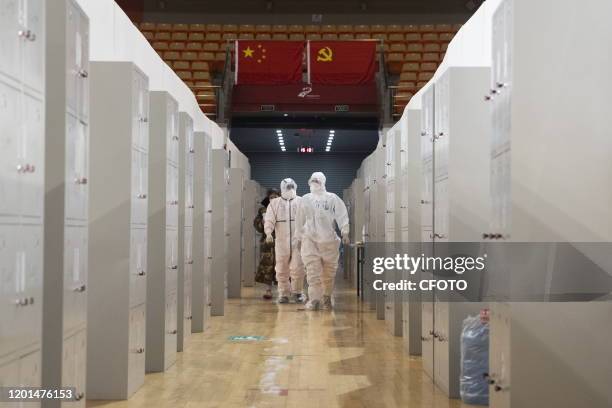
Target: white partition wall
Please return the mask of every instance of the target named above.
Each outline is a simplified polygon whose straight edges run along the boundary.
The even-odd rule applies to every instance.
[[[48,290],[51,276],[45,276],[45,307],[43,331],[43,385],[50,388],[51,376],[59,372],[55,353],[50,354],[45,344],[50,344],[51,340],[47,334],[51,325],[57,324],[56,316],[51,315],[53,309],[50,303],[61,299],[63,303],[63,336],[61,382],[63,386],[75,387],[74,403],[61,404],[85,407],[86,376],[88,255],[89,142],[90,107],[89,102],[89,19],[74,1],[65,1],[53,6],[53,14],[65,13],[64,19],[55,22],[55,27],[62,27],[65,20],[66,30],[64,36],[65,56],[55,54],[52,58],[61,58],[64,63],[61,77],[53,76],[61,81],[48,89],[59,86],[65,77],[66,111],[61,113],[58,106],[47,109],[47,125],[51,118],[64,114],[66,119],[65,162],[63,166],[65,170],[64,239],[63,296]],[[58,238],[51,223],[45,222],[45,240]],[[48,166],[61,166],[61,159],[51,157],[48,149],[46,160]],[[47,93],[47,104],[58,105],[58,96]],[[52,263],[61,256],[60,252],[47,253],[45,258],[53,257]],[[47,210],[53,210],[53,204],[47,203]],[[47,211],[46,221],[51,220],[51,213]],[[45,275],[54,270],[45,268]],[[53,132],[52,127],[47,126],[47,132]],[[52,116],[50,112],[56,109],[56,113]],[[51,78],[48,71],[47,81]]]
[[[227,258],[228,250],[227,222],[228,212],[227,200],[229,175],[228,164],[228,157],[227,152],[223,149],[212,149],[212,166],[211,225],[211,250],[210,254],[211,260],[211,314],[214,316],[220,316],[224,315],[224,307],[227,296],[228,274],[228,262]]]
[[[364,191],[364,231],[363,238],[365,243],[376,242],[376,224],[377,216],[376,211],[378,207],[377,192],[377,178],[375,172],[375,164],[378,153],[375,150],[371,155],[366,158],[363,163]],[[371,310],[376,309],[376,295],[372,287],[372,274],[368,271],[364,271],[363,287],[363,300],[367,302]]]
[[[420,141],[421,173],[421,186],[420,190],[421,196],[421,218],[420,231],[422,246],[422,251],[425,256],[433,256],[432,236],[433,238],[433,202],[434,198],[433,183],[433,175],[434,160],[433,149],[434,125],[434,107],[435,87],[432,83],[423,91],[422,100]],[[421,301],[422,317],[422,323],[421,330],[423,369],[432,379],[434,375],[434,305],[432,293],[423,293]],[[423,278],[429,279],[432,277],[423,272]]]
[[[195,154],[193,124],[191,117],[186,112],[179,112],[179,230],[178,264],[177,299],[177,328],[178,332],[177,343],[177,351],[183,351],[185,344],[191,333],[192,281],[192,270],[194,261],[193,232],[194,196],[194,158]]]
[[[240,298],[241,294],[242,278],[243,237],[243,212],[244,182],[244,174],[242,170],[237,168],[231,168],[229,171],[229,182],[227,200],[227,213],[228,217],[226,220],[227,225],[228,243],[227,266],[228,264],[228,298]]]
[[[343,277],[349,281],[353,287],[356,285],[356,256],[355,258],[356,250],[355,242],[359,242],[361,246],[361,240],[355,241],[355,228],[363,228],[355,226],[355,219],[359,216],[356,213],[356,196],[355,192],[360,179],[354,179],[350,186],[343,190],[342,199],[346,205],[349,219],[349,225],[351,225],[350,238],[351,246],[345,246],[343,253]],[[361,196],[363,191],[363,186],[360,190]]]
[[[493,17],[493,61],[490,97],[493,129],[491,140],[491,190],[493,206],[490,229],[484,231],[486,239],[498,242],[564,242],[583,243],[612,241],[612,184],[610,180],[610,164],[612,117],[609,112],[612,79],[609,74],[612,63],[612,27],[609,22],[612,4],[604,0],[590,1],[581,8],[572,2],[504,0]],[[597,407],[612,406],[610,350],[612,304],[609,300],[598,302],[514,303],[492,304],[490,330],[490,407],[500,408],[533,406],[536,399],[539,405],[565,408],[582,406]],[[550,262],[564,263],[563,255],[560,251],[552,258],[530,267],[550,268]],[[601,259],[594,258],[608,274],[612,274],[608,254]],[[584,282],[583,270],[579,268],[573,271],[576,282]],[[583,250],[590,256],[588,243]]]
[[[194,139],[195,154],[194,159],[194,194],[193,251],[192,292],[191,319],[185,318],[185,325],[189,325],[188,320],[191,320],[191,332],[202,332],[207,328],[210,318],[210,296],[211,281],[210,277],[211,231],[210,226],[212,209],[211,204],[212,174],[211,139],[205,132],[194,132]]]
[[[486,91],[490,76],[490,67],[448,67],[435,81],[434,125],[431,146],[433,153],[433,227],[431,243],[454,242],[479,242],[481,238],[481,229],[486,228],[490,206],[489,191],[489,139],[490,129],[487,103],[482,97],[482,91]],[[434,320],[432,337],[434,360],[433,381],[450,397],[459,398],[460,355],[462,323],[468,315],[476,316],[485,305],[477,302],[442,301],[437,294],[434,304]],[[434,256],[443,256],[442,248],[434,247]]]
[[[162,372],[169,368],[176,361],[177,327],[177,285],[178,243],[179,179],[179,149],[178,104],[167,92],[155,91],[150,93],[150,121],[149,180],[148,215],[147,244],[147,302],[146,327],[146,372]]]
[[[87,362],[87,399],[127,399],[143,384],[145,369],[145,321],[147,266],[148,180],[149,118],[148,79],[134,64],[127,62],[93,62],[91,66],[91,87],[90,210],[88,325]]]
[[[422,238],[421,231],[421,156],[421,112],[420,107],[413,107],[417,103],[411,101],[401,120],[400,165],[401,194],[400,201],[400,227],[401,241],[410,251],[414,251],[418,254],[422,252],[420,243]],[[411,355],[421,355],[422,338],[421,327],[422,320],[421,311],[421,293],[406,293],[403,299],[403,340],[405,351]]]
[[[384,243],[386,238],[385,224],[386,218],[387,187],[386,178],[386,159],[387,155],[386,148],[386,132],[381,133],[381,140],[375,152],[372,171],[375,176],[375,181],[372,188],[370,198],[374,216],[371,220],[373,223],[373,238],[372,242],[379,243]],[[374,297],[373,301],[375,306],[377,319],[384,320],[386,304],[385,301],[385,293],[382,291],[373,291]]]
[[[347,207],[349,218],[349,223],[351,226],[350,235],[351,247],[345,247],[344,258],[344,277],[349,280],[353,288],[357,288],[357,247],[363,245],[364,221],[364,185],[363,178],[358,177],[352,182],[350,187],[344,190],[342,198]]]
[[[260,199],[259,194],[259,184],[253,180],[245,180],[244,199],[243,226],[244,247],[242,263],[242,282],[244,287],[252,287],[254,284],[254,279],[257,266],[256,249],[258,242],[256,235],[256,231],[253,227],[252,223],[257,213]]]
[[[396,244],[401,241],[401,227],[400,223],[401,215],[401,197],[403,188],[400,175],[401,165],[401,135],[400,122],[387,132],[386,143],[385,175],[386,187],[385,232],[385,240],[387,248],[387,256],[394,256],[399,248]],[[385,291],[385,321],[387,328],[392,335],[397,336],[401,336],[403,332],[402,326],[403,320],[402,314],[403,310],[402,302],[403,296],[402,291]],[[386,278],[392,282],[398,282],[401,278],[398,271],[388,271]]]
[[[44,2],[31,3],[28,22],[20,18],[20,10],[15,3],[11,9],[4,5],[0,19],[0,42],[3,46],[0,63],[0,158],[0,302],[0,386],[22,385],[37,387],[41,385],[41,342],[43,295],[43,201],[45,197],[45,60],[44,45],[46,41]],[[63,167],[55,172],[54,182],[61,186],[66,176]],[[61,277],[64,268],[60,261],[54,265],[54,274]],[[57,228],[63,230],[64,216],[56,220]],[[63,211],[63,196],[57,197],[59,209]],[[57,340],[55,349],[61,353],[61,339]],[[59,143],[59,154],[64,155],[63,143]],[[62,292],[61,279],[54,290]],[[58,108],[65,115],[66,106],[61,104]],[[58,327],[57,332],[61,338],[62,327]],[[61,304],[56,312],[61,315]],[[61,129],[59,135],[63,135],[66,129]],[[57,249],[61,251],[61,241]]]
[[[210,318],[212,314],[212,296],[211,292],[212,288],[212,259],[213,261],[212,253],[213,237],[212,233],[213,201],[213,172],[212,137],[206,137],[204,147],[205,147],[204,176],[204,222],[203,226],[204,230],[204,288],[205,288],[203,324],[204,329],[208,327],[210,322]]]

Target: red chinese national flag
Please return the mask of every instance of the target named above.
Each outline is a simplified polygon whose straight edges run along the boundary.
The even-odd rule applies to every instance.
[[[248,41],[238,40],[236,48],[236,61],[235,74],[236,84],[270,84],[277,85],[298,83],[302,81],[302,64],[304,48],[304,42],[300,41]]]
[[[337,85],[353,85],[370,83],[374,81],[376,69],[376,42],[372,41],[309,41],[309,69],[310,83],[314,84]]]

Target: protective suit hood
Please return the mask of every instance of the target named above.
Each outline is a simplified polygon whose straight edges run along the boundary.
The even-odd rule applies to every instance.
[[[326,192],[326,179],[325,175],[321,172],[314,172],[311,176],[308,182],[310,189],[311,193],[322,193]]]
[[[280,185],[282,198],[286,200],[291,200],[297,197],[297,186],[296,182],[292,179],[291,178],[287,178],[282,180]]]

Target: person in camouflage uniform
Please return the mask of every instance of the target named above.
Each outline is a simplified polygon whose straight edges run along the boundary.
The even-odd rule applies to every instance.
[[[255,277],[255,281],[262,284],[267,285],[266,291],[263,296],[264,299],[268,300],[272,299],[272,285],[274,284],[276,275],[275,268],[275,260],[274,243],[265,243],[264,222],[264,216],[268,205],[271,200],[280,196],[280,193],[275,189],[268,190],[266,198],[261,202],[262,206],[258,211],[258,213],[253,222],[255,229],[261,234],[260,243],[260,260]]]

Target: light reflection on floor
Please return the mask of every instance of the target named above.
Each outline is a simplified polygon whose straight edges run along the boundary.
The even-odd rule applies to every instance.
[[[332,312],[307,312],[294,304],[280,305],[261,299],[258,289],[245,288],[242,299],[228,301],[225,317],[214,317],[209,332],[193,335],[184,352],[178,355],[177,363],[164,374],[148,374],[143,387],[128,401],[110,403],[89,401],[88,406],[152,408],[150,407],[302,407],[341,408],[376,407],[452,408],[463,406],[458,400],[448,400],[422,371],[420,358],[407,356],[403,351],[401,339],[388,334],[382,321],[376,320],[375,314],[359,302],[353,292],[347,289],[338,289],[336,297],[336,309]],[[264,341],[230,341],[228,336],[266,336]]]

